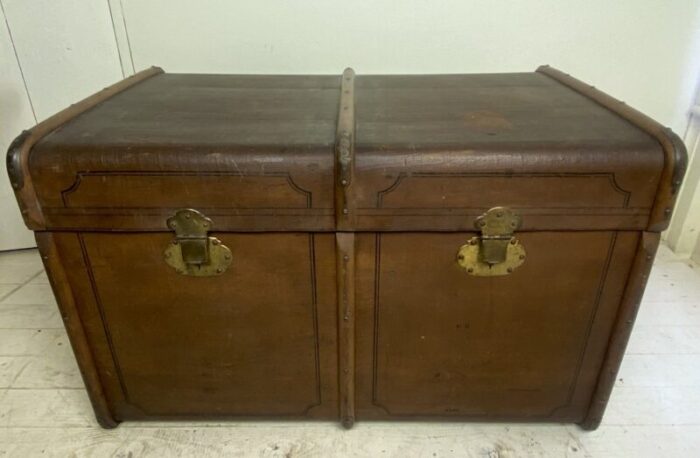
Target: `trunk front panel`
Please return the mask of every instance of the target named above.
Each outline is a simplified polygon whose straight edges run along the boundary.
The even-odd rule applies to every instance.
[[[521,232],[517,237],[528,252],[525,263],[508,276],[472,277],[457,265],[456,252],[474,233],[367,233],[355,235],[356,262],[355,273],[356,406],[358,419],[459,417],[580,421],[587,410],[638,240],[638,232]],[[178,275],[163,259],[163,250],[172,239],[172,234],[58,234],[59,247],[70,272],[70,279],[109,401],[119,419],[203,415],[338,418],[336,266],[333,234],[288,233],[254,234],[213,233],[233,252],[233,263],[221,277],[194,277]]]
[[[63,255],[78,268],[70,270],[71,279],[109,398],[119,418],[214,415],[233,416],[303,416],[336,418],[337,392],[333,236],[305,233],[267,234],[215,234],[233,253],[233,262],[221,276],[199,277],[180,275],[163,260],[163,251],[173,239],[172,234],[110,234],[86,233],[78,235],[68,234],[59,236]]]
[[[635,232],[554,232],[550,233],[519,233],[517,237],[527,250],[527,260],[511,274],[498,277],[469,276],[455,261],[457,251],[473,234],[387,233],[361,235],[358,242],[357,343],[357,406],[359,418],[462,416],[487,419],[491,418],[580,420],[586,412],[638,240]]]

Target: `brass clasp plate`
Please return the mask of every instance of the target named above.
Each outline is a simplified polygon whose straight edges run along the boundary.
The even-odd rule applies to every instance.
[[[526,255],[525,249],[513,235],[515,230],[521,226],[521,217],[506,207],[494,207],[476,219],[475,224],[476,228],[480,230],[481,236],[474,237],[459,249],[457,256],[458,264],[466,270],[468,274],[478,276],[494,276],[507,275],[524,262]]]
[[[226,271],[232,260],[231,251],[216,238],[208,236],[208,232],[212,224],[211,220],[196,210],[190,209],[177,210],[175,215],[167,220],[167,226],[175,232],[176,237],[164,251],[164,258],[167,264],[174,268],[179,274],[194,276],[210,276],[219,275]]]

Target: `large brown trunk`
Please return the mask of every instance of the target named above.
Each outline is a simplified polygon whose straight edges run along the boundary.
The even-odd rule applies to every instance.
[[[598,426],[618,370],[662,228],[666,228],[684,169],[685,152],[679,139],[654,121],[561,72],[544,66],[534,73],[491,75],[357,76],[349,69],[341,76],[253,76],[164,74],[156,68],[139,74],[80,103],[20,136],[8,152],[8,170],[28,226],[34,231],[98,419],[105,428],[129,419],[240,417],[339,419],[348,428],[355,420],[425,418],[580,422],[586,429]]]

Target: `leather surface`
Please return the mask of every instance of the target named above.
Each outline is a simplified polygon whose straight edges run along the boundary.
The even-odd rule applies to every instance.
[[[509,205],[524,215],[524,229],[644,229],[648,219],[664,161],[659,143],[647,134],[582,95],[540,73],[521,74],[421,76],[358,76],[355,85],[355,175],[351,189],[356,215],[354,226],[343,230],[470,230],[473,219],[491,206]],[[219,229],[239,231],[282,230],[334,231],[333,208],[334,129],[338,110],[340,76],[248,76],[161,74],[153,77],[107,100],[41,140],[30,154],[30,171],[48,228],[164,230],[164,220],[178,208],[193,207],[210,215]]]

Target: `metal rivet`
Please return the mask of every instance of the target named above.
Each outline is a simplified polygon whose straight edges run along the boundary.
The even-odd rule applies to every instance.
[[[347,315],[346,315],[342,318],[346,321],[350,320],[349,319],[349,316]]]
[[[178,244],[178,240],[173,240],[172,243],[173,245],[177,245]]]
[[[219,268],[217,268],[216,271],[218,273],[222,273],[223,271],[223,269]]]
[[[188,213],[186,213],[185,216],[186,219],[190,219],[191,215]]]
[[[349,260],[349,256],[348,255],[344,255],[343,258],[346,262],[347,261]]]
[[[477,244],[477,240],[473,238],[474,239],[472,239],[469,241],[470,245],[475,245]]]
[[[672,210],[670,209],[672,208],[666,208],[664,211],[665,214],[668,215],[670,214]]]
[[[464,256],[463,255],[459,255],[458,258],[458,260],[462,261],[464,260]]]
[[[520,260],[524,260],[525,259],[525,255],[522,255],[522,253],[519,257]]]
[[[511,273],[513,272],[513,268],[509,267],[507,268],[507,272]]]
[[[513,245],[516,245],[517,244],[517,240],[515,239],[511,239],[510,243]]]
[[[503,216],[503,212],[501,211],[500,211],[496,213],[496,217],[500,218],[501,217]]]
[[[344,187],[345,186],[348,184],[348,181],[344,179],[342,181],[341,179],[341,183]]]
[[[472,273],[474,271],[473,268],[468,268],[467,271],[468,273]]]
[[[224,256],[225,261],[226,260],[230,260],[231,258],[231,256],[227,254]]]
[[[486,221],[480,221],[479,224],[479,226],[483,227],[486,226],[487,222],[486,224]]]
[[[345,208],[342,210],[343,214],[348,214],[349,212],[350,211],[346,208]]]

